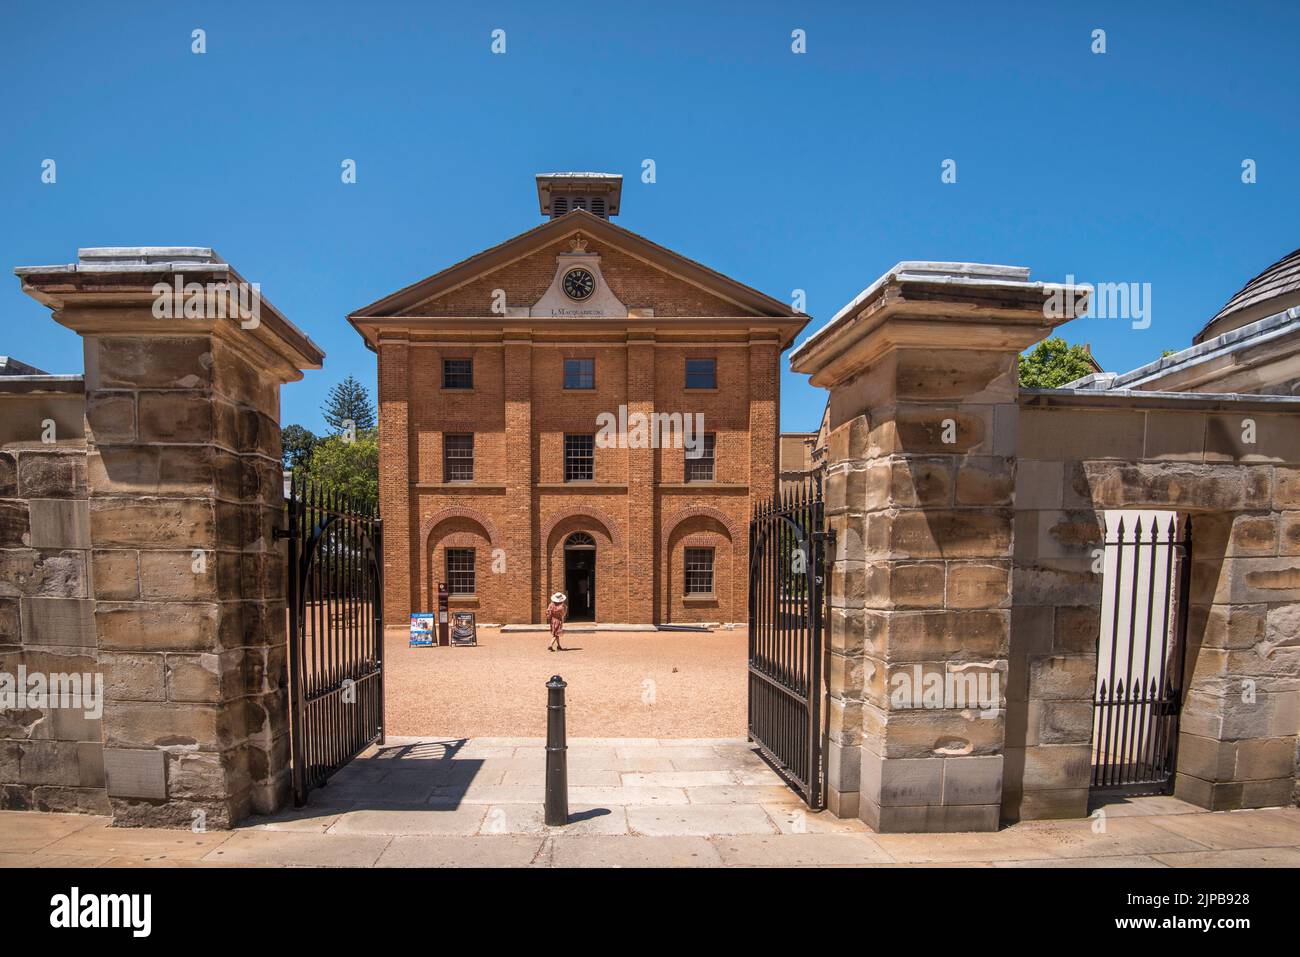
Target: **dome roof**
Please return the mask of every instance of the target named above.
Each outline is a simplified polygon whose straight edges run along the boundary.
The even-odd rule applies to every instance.
[[[1281,312],[1292,306],[1300,305],[1300,248],[1277,261],[1244,285],[1193,339],[1193,343],[1199,343],[1265,317]]]

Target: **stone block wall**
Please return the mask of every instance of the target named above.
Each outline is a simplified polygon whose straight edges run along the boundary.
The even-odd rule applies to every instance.
[[[990,830],[1006,820],[1084,816],[1088,811],[1103,583],[1103,512],[1113,509],[1169,510],[1190,516],[1192,529],[1186,676],[1174,793],[1192,803],[1215,809],[1279,805],[1295,799],[1300,706],[1300,402],[1294,398],[1019,390],[1016,355],[1070,316],[1048,316],[1043,301],[1061,287],[1027,282],[1028,270],[975,264],[900,263],[794,352],[791,366],[828,390],[827,515],[836,537],[826,666],[828,807],[839,816],[858,816],[880,831]],[[997,677],[1000,693],[975,705],[948,698],[948,678],[970,690]],[[916,702],[916,684],[933,684],[942,694]],[[1086,309],[1086,292],[1071,290],[1078,309]]]
[[[831,615],[827,653],[827,805],[835,814],[860,817],[879,832],[996,830],[1001,816],[1007,725],[1016,444],[1019,412],[1016,356],[1021,348],[1046,334],[1054,322],[1043,314],[1043,287],[1024,282],[1027,270],[980,266],[941,275],[935,264],[900,264],[794,353],[792,367],[828,389],[827,515],[837,539],[831,577]]]
[[[839,424],[830,434],[827,508],[837,537],[829,663],[831,740],[837,773],[829,791],[850,811],[852,767],[858,766],[857,813],[878,830],[988,830],[997,827],[1002,776],[1004,719],[1002,690],[1007,674],[1013,475],[1009,455],[1016,393],[1014,357],[995,351],[943,355],[921,350],[899,350],[871,371],[875,397],[870,412]],[[921,697],[931,682],[944,696],[925,705]],[[844,752],[857,744],[857,759]]]
[[[223,826],[254,810],[267,811],[283,803],[288,781],[287,667],[283,631],[286,568],[271,531],[283,524],[277,388],[259,380],[256,360],[242,349],[209,334],[144,338],[101,334],[86,339],[88,453],[95,609],[101,660],[114,695],[105,715],[106,762],[132,785],[109,788],[116,818],[185,824],[198,812],[213,826]],[[150,781],[138,780],[147,764]]]
[[[1193,396],[1069,399],[1026,394],[1022,400],[1017,486],[1013,622],[1004,815],[1009,819],[1083,816],[1088,805],[1102,577],[1095,569],[1093,550],[1102,544],[1103,511],[1111,509],[1170,509],[1191,519],[1191,572],[1183,702],[1174,793],[1196,805],[1219,809],[1289,804],[1296,779],[1296,738],[1300,725],[1300,524],[1294,481],[1299,408],[1245,398],[1215,403]],[[1256,441],[1237,447],[1223,441],[1229,429],[1241,433],[1245,424]]]
[[[193,318],[158,318],[156,289],[180,288],[186,271],[204,281],[243,282],[211,249],[133,249],[85,251],[79,264],[18,269],[25,291],[52,308],[56,320],[83,335],[85,417],[77,438],[57,445],[5,445],[0,460],[0,629],[0,653],[9,665],[83,665],[104,682],[101,719],[0,717],[3,754],[0,777],[6,804],[112,812],[115,824],[215,828],[283,805],[290,792],[286,625],[286,552],[273,533],[284,526],[278,388],[322,360],[321,351],[263,300],[256,321],[214,310],[210,297]]]
[[[39,384],[10,382],[0,377],[0,421],[4,422],[5,440],[0,446],[0,671],[9,693],[39,690],[19,677],[39,677],[48,691],[52,677],[62,689],[65,675],[83,698],[35,701],[25,696],[0,713],[0,809],[108,813],[109,804],[104,784],[101,707],[96,702],[96,676],[100,674],[91,589],[86,449],[81,434],[80,409],[85,407],[80,382]]]

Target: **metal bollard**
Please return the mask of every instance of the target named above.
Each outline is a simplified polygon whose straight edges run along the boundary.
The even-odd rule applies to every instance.
[[[567,825],[568,817],[567,770],[565,711],[565,690],[567,686],[561,677],[556,675],[547,682],[548,698],[545,804],[545,824],[550,826]]]

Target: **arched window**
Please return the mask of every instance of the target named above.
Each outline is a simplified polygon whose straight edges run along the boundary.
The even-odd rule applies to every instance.
[[[566,549],[581,548],[587,548],[594,549],[596,544],[594,538],[588,533],[580,531],[572,533],[566,540],[564,546]]]

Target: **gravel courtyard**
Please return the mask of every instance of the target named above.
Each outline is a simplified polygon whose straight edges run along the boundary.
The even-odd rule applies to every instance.
[[[396,736],[438,735],[460,737],[541,737],[545,735],[546,680],[558,673],[567,681],[567,731],[573,737],[690,738],[744,738],[746,733],[746,630],[740,629],[699,632],[595,632],[566,634],[564,653],[547,652],[548,634],[543,632],[501,633],[496,628],[479,628],[478,647],[409,648],[409,630],[399,627],[385,630],[385,680],[387,733]]]

